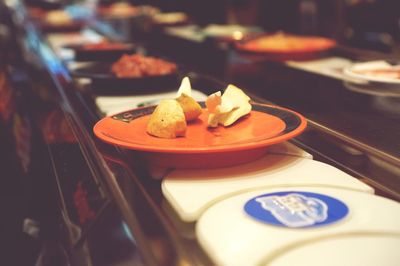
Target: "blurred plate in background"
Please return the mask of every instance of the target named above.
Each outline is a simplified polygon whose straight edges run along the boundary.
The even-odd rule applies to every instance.
[[[111,67],[113,63],[109,62],[92,62],[71,70],[72,77],[90,79],[92,91],[99,94],[110,95],[133,94],[139,93],[144,94],[149,94],[157,92],[167,91],[175,89],[179,87],[179,80],[177,71],[169,74],[149,76],[139,77],[118,77],[111,72]]]
[[[313,59],[322,55],[336,45],[336,41],[327,38],[312,36],[302,36],[279,33],[274,34],[269,34],[258,36],[240,41],[235,43],[235,46],[238,51],[246,55],[252,56],[256,56],[255,59],[278,60],[278,61],[289,60],[304,60]]]
[[[84,44],[68,45],[63,48],[73,49],[75,55],[73,60],[80,61],[115,61],[119,58],[124,54],[130,54],[135,52],[137,50],[133,44],[122,43],[104,42],[97,43],[90,43]]]
[[[352,78],[357,79],[371,83],[377,83],[384,86],[400,87],[400,64],[392,64],[386,61],[382,60],[372,61],[360,63],[356,63],[349,67],[344,69],[344,74]]]

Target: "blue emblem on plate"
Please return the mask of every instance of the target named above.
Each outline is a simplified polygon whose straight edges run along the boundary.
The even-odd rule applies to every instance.
[[[289,191],[285,192],[279,192],[266,194],[258,196],[250,200],[245,204],[244,208],[247,214],[256,219],[266,223],[278,226],[290,227],[294,228],[311,227],[325,225],[342,220],[348,213],[348,207],[341,201],[332,197],[316,193],[295,191]]]

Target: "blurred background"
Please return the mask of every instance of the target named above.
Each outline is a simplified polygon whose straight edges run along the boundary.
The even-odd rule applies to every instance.
[[[300,0],[296,1],[288,0],[199,0],[192,1],[183,0],[131,0],[126,2],[135,5],[149,5],[158,7],[164,12],[185,12],[193,19],[194,23],[199,25],[216,24],[238,24],[248,26],[259,26],[270,32],[280,31],[301,34],[326,36],[357,47],[389,52],[395,49],[395,43],[400,40],[400,1],[396,0]],[[26,0],[26,4],[51,8],[55,8],[71,4],[82,3],[86,1],[51,0],[46,1],[40,0]],[[103,0],[88,0],[94,5],[108,5],[122,1]]]
[[[145,4],[157,6],[166,11],[180,11],[188,13],[199,25],[206,25],[212,23],[218,23],[237,24],[251,26],[261,26],[264,30],[273,32],[282,31],[300,34],[319,35],[333,38],[358,47],[388,52],[392,50],[395,42],[400,41],[400,1],[396,0],[301,0],[297,1],[287,0],[199,0],[195,1],[175,0],[165,1],[149,0],[145,1],[131,0],[132,4]]]

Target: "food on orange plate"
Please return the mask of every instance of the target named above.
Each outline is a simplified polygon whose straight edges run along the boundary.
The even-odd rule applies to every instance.
[[[151,135],[162,138],[175,138],[181,136],[185,136],[187,126],[184,113],[182,108],[179,103],[175,100],[171,99],[162,100],[156,108],[150,117],[149,121],[147,125],[146,131]]]
[[[186,134],[187,123],[199,117],[202,112],[201,106],[191,96],[191,87],[189,78],[185,77],[182,81],[181,85],[177,93],[177,98],[173,99],[163,100],[155,109],[151,115],[146,130],[150,135],[162,138],[175,138]],[[242,117],[250,113],[252,107],[250,103],[250,98],[242,90],[231,84],[229,84],[223,94],[219,91],[209,96],[206,101],[206,106],[208,110],[208,118],[207,125],[210,127],[216,127],[219,125],[230,126]]]
[[[112,42],[111,42],[107,40],[103,40],[95,43],[90,43],[83,45],[83,49],[92,50],[106,50],[119,49],[123,49],[127,47],[127,45],[122,43]]]
[[[136,78],[150,76],[154,76],[165,75],[174,73],[177,69],[176,64],[160,59],[153,57],[148,57],[138,54],[129,55],[125,54],[116,62],[112,65],[111,70],[112,73],[121,78]]]
[[[177,97],[176,100],[181,106],[183,110],[185,115],[186,121],[191,121],[199,117],[202,112],[201,106],[199,104],[195,99],[191,97],[191,86],[190,81],[188,77],[184,77],[182,81],[181,85],[177,93]]]
[[[180,136],[185,136],[187,126],[187,122],[191,121],[199,117],[202,112],[201,106],[191,96],[191,85],[188,77],[184,77],[178,90],[176,99],[163,100],[160,103],[152,113],[148,123],[146,131],[151,135],[162,138],[174,138]]]
[[[70,24],[74,21],[73,20],[69,14],[65,11],[63,10],[53,10],[46,13],[45,19],[49,24],[56,25],[61,25]]]
[[[229,84],[222,96],[220,91],[210,95],[206,101],[206,106],[208,110],[209,114],[208,119],[208,127],[217,127],[218,125],[229,126],[236,122],[240,118],[250,113],[252,107],[250,103],[250,98],[242,90],[231,84]]]
[[[265,52],[292,52],[310,50],[324,50],[332,47],[335,43],[334,41],[321,37],[312,37],[292,35],[279,32],[272,35],[267,35],[250,40],[238,46],[241,48],[247,50]]]

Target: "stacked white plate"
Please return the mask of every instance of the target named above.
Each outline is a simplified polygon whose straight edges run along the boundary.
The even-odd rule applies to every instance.
[[[176,169],[169,173],[162,181],[162,188],[163,194],[182,220],[188,222],[193,222],[200,218],[203,212],[215,203],[233,195],[242,193],[251,190],[263,188],[273,188],[278,187],[287,188],[303,186],[322,187],[332,187],[360,191],[372,194],[374,192],[372,188],[362,182],[340,170],[329,165],[313,160],[306,156],[302,156],[300,152],[296,155],[293,149],[286,149],[287,153],[292,155],[283,154],[285,148],[274,148],[271,152],[278,152],[266,154],[264,157],[253,162],[232,167],[213,169]]]
[[[373,95],[377,96],[400,97],[400,64],[393,64],[383,60],[379,60],[375,61],[371,61],[353,64],[343,69],[343,72],[346,78],[345,85],[348,89],[355,92]]]
[[[360,81],[364,81],[366,83],[373,83],[385,86],[398,87],[400,88],[400,64],[393,64],[389,62],[382,60],[378,60],[376,61],[372,61],[354,64],[344,69],[344,74],[350,77]]]
[[[400,203],[374,195],[371,187],[338,169],[326,164],[312,160],[310,155],[288,143],[283,143],[275,146],[262,158],[253,162],[232,167],[213,169],[174,169],[162,180],[162,191],[168,202],[183,224],[195,223],[195,235],[187,234],[192,237],[196,237],[202,247],[216,265],[272,265],[276,266],[293,265],[399,265],[400,257],[398,250],[400,242]]]
[[[400,204],[394,201],[367,193],[352,190],[324,187],[299,186],[295,188],[275,188],[255,190],[226,198],[209,207],[201,216],[196,225],[196,234],[201,245],[213,261],[218,265],[339,265],[379,265],[392,266],[399,265],[400,257],[398,250],[400,242]]]

